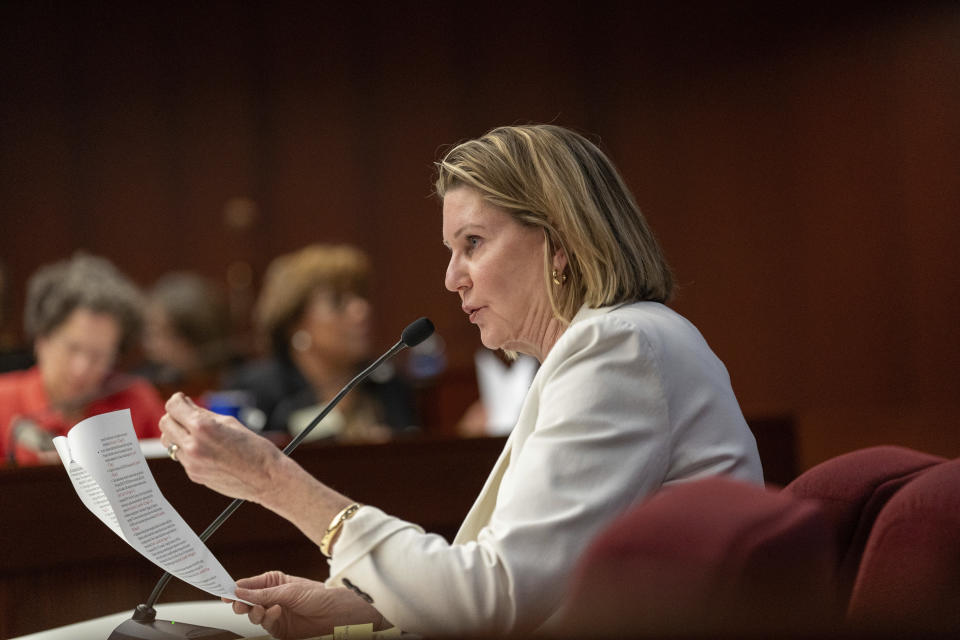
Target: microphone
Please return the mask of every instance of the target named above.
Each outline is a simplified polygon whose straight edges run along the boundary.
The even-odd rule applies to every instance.
[[[183,638],[203,638],[209,640],[230,640],[241,637],[229,631],[177,622],[156,619],[155,605],[172,574],[165,571],[145,603],[137,605],[132,617],[119,625],[109,636],[108,640],[159,640]],[[310,423],[306,428],[283,449],[283,454],[289,456],[303,440],[343,398],[349,392],[386,361],[406,348],[416,346],[428,338],[434,331],[434,325],[427,317],[421,317],[410,324],[404,329],[398,342],[344,386]],[[205,542],[245,500],[237,498],[199,535],[200,540]]]
[[[37,421],[29,417],[19,417],[14,420],[7,445],[8,453],[8,462],[12,465],[35,462],[44,452],[56,452],[52,434],[41,426]]]

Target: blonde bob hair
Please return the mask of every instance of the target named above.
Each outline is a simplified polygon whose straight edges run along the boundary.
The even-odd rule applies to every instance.
[[[544,260],[544,278],[553,312],[562,322],[569,323],[581,306],[598,307],[641,300],[667,302],[673,289],[672,275],[659,246],[637,204],[613,164],[594,144],[575,132],[555,125],[526,125],[495,128],[480,138],[455,145],[437,165],[436,193],[442,198],[450,190],[464,185],[477,190],[485,200],[511,214],[521,224],[543,228],[547,242]],[[552,285],[553,255],[559,248],[567,257],[566,280],[561,286]]]

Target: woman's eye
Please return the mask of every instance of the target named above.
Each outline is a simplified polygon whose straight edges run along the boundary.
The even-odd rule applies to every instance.
[[[471,250],[480,246],[481,240],[478,236],[468,236],[466,239],[468,247]]]

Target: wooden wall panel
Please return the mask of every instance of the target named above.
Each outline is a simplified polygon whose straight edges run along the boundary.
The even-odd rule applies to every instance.
[[[419,315],[432,316],[447,344],[454,396],[461,399],[479,339],[442,283],[446,254],[440,243],[440,208],[430,195],[432,164],[444,146],[501,124],[549,120],[574,127],[601,141],[621,168],[666,249],[681,287],[674,305],[694,321],[726,363],[747,413],[796,415],[804,465],[882,434],[930,431],[928,441],[944,453],[960,454],[949,426],[930,426],[958,409],[952,372],[960,358],[958,275],[960,127],[960,14],[954,5],[936,3],[880,8],[863,2],[786,9],[761,3],[656,5],[612,3],[601,11],[579,3],[533,2],[493,9],[435,3],[340,6],[214,2],[183,10],[152,3],[135,11],[121,4],[54,8],[31,2],[7,2],[0,9],[0,258],[13,275],[12,309],[22,307],[24,280],[36,267],[80,248],[107,255],[145,286],[167,269],[191,268],[225,281],[230,265],[248,265],[252,289],[238,291],[238,312],[245,313],[270,258],[313,241],[353,241],[372,253],[376,269],[377,343],[386,347],[408,321]],[[257,211],[245,226],[228,214],[246,203]]]

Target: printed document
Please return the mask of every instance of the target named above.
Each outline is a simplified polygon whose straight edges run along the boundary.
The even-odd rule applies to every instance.
[[[75,425],[66,435],[54,438],[55,447],[80,498],[86,507],[124,541],[159,567],[187,583],[218,597],[223,596],[236,600],[235,582],[196,534],[162,495],[141,451],[129,410],[120,410],[91,417]]]

